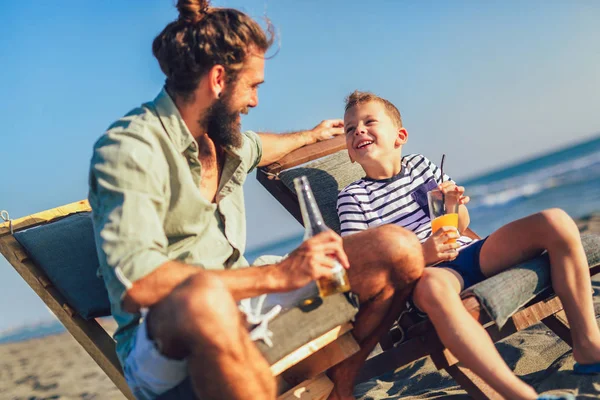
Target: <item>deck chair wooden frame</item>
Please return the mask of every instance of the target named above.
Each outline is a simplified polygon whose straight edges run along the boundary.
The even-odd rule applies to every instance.
[[[14,237],[12,233],[55,221],[72,214],[91,210],[87,200],[83,200],[0,224],[0,252],[55,315],[70,333],[107,375],[127,399],[135,399],[126,382],[115,349],[115,342],[108,332],[94,319],[87,320],[80,316],[52,284],[42,269],[31,260],[22,246]],[[346,323],[335,328],[297,349],[271,366],[271,371],[278,380],[279,400],[291,400],[301,398],[305,400],[325,400],[334,386],[324,373],[330,367],[357,352],[360,348],[351,335],[352,323]]]
[[[358,379],[361,382],[408,364],[426,356],[431,358],[438,370],[446,370],[466,391],[473,399],[501,399],[500,395],[496,392],[471,371],[458,363],[457,359],[444,347],[429,320],[425,320],[405,325],[401,343],[397,343],[394,337],[394,330],[380,339],[383,352],[367,361]],[[513,334],[539,322],[543,323],[569,345],[572,346],[570,333],[559,297],[552,294],[542,294],[534,299],[523,308],[512,316],[501,331],[483,310],[481,305],[475,296],[464,298],[463,303],[472,316],[485,327],[494,342]],[[289,169],[346,149],[345,137],[339,136],[330,140],[319,142],[299,149],[287,155],[277,162],[258,170],[257,179],[286,209],[301,225],[302,220],[296,195],[278,178],[279,173]],[[600,272],[600,264],[590,269],[591,276]],[[465,234],[473,238],[479,238],[470,228]]]

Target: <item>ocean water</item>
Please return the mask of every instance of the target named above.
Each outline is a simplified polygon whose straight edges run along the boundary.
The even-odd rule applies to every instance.
[[[592,139],[557,151],[542,155],[477,176],[464,180],[457,180],[458,184],[465,186],[467,195],[472,198],[468,206],[471,218],[470,227],[481,236],[486,236],[507,223],[545,209],[557,207],[563,209],[575,219],[593,212],[600,212],[600,135]],[[282,255],[294,249],[302,240],[302,235],[285,239],[259,248],[251,249],[245,254],[250,262],[262,254]]]
[[[562,208],[575,219],[593,212],[600,212],[600,135],[593,139],[558,151],[543,155],[478,176],[457,183],[464,186],[471,200],[468,206],[471,218],[471,228],[481,236],[485,236],[507,223],[530,214],[552,207]],[[46,323],[4,332],[0,332],[0,344],[39,337],[64,331],[62,326],[57,320]],[[291,251],[301,243],[303,237],[299,235],[281,240],[259,248],[253,248],[246,252],[246,258],[250,261],[263,254],[283,255]]]
[[[557,207],[562,209],[575,219],[593,212],[600,212],[600,136],[588,141],[480,176],[462,182],[471,197],[471,201],[468,206],[471,218],[471,228],[481,235],[487,235],[505,224],[514,220],[548,208]]]

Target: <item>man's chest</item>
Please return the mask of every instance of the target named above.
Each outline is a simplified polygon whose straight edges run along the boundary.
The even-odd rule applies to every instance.
[[[201,166],[199,162],[186,165],[178,160],[177,165],[172,165],[170,191],[167,195],[169,207],[164,220],[164,229],[169,241],[169,255],[174,259],[195,264],[200,264],[207,267],[229,265],[236,262],[245,249],[245,221],[243,192],[242,185],[226,169],[225,173],[220,169],[212,173]]]

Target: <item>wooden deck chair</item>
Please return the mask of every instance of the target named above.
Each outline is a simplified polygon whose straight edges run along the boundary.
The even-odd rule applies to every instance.
[[[571,346],[570,331],[562,314],[562,304],[550,289],[549,258],[545,255],[512,268],[464,291],[461,295],[463,303],[472,316],[484,326],[495,342],[541,321]],[[338,137],[296,150],[272,165],[259,169],[256,179],[302,224],[302,220],[293,186],[293,178],[302,175],[307,175],[327,225],[339,233],[339,223],[336,211],[337,195],[342,188],[363,176],[364,172],[358,164],[350,164],[343,137]],[[459,363],[456,359],[442,344],[429,320],[419,317],[414,313],[407,313],[399,320],[388,334],[379,341],[384,352],[369,359],[363,369],[358,382],[364,381],[427,356],[431,358],[437,368],[446,370],[474,399],[492,399],[501,397],[478,377]],[[592,276],[600,271],[600,236],[591,235],[582,237]],[[467,235],[476,238],[476,234],[468,229]]]
[[[0,251],[8,261],[49,308],[128,399],[135,399],[125,381],[115,350],[115,341],[94,318],[110,315],[110,303],[102,280],[96,276],[98,263],[91,222],[89,205],[87,201],[81,201],[0,224]],[[326,399],[333,385],[322,372],[358,351],[358,346],[350,333],[356,308],[344,295],[329,296],[321,306],[308,312],[296,308],[283,313],[269,324],[275,345],[271,348],[260,342],[256,343],[269,362],[274,376],[278,377],[280,400],[303,399]],[[190,382],[186,380],[170,393],[166,394],[160,398],[192,398]],[[282,377],[289,372],[289,383]]]

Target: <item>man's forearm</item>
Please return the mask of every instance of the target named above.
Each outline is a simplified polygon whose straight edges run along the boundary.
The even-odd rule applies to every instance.
[[[222,271],[208,270],[175,261],[170,261],[165,263],[148,275],[134,282],[133,287],[129,289],[123,299],[123,309],[128,312],[137,312],[142,308],[150,307],[167,297],[176,287],[187,279],[199,273],[213,274],[222,279],[233,297],[237,301],[245,298],[257,296],[261,294],[284,291],[287,289],[282,278],[278,272],[277,265],[271,265]]]
[[[303,146],[311,144],[320,141],[329,139],[334,136],[344,134],[343,124],[343,120],[339,119],[324,120],[312,129],[283,134],[259,133],[262,143],[262,159],[257,166],[263,166],[271,164],[279,160],[290,152]]]
[[[311,131],[299,131],[297,132],[281,134],[263,133],[258,134],[262,141],[263,157],[257,166],[265,166],[277,161],[290,152],[301,147],[315,142],[316,140],[311,137]]]
[[[175,287],[190,277],[202,271],[200,268],[175,261],[168,261],[163,264],[146,276],[134,282],[132,287],[128,289],[122,301],[124,310],[131,313],[137,312],[142,308],[148,308],[162,300],[173,291]]]
[[[279,272],[276,264],[262,266],[220,271],[210,271],[218,276],[225,284],[236,301],[246,298],[254,297],[262,294],[278,292],[289,290]]]

